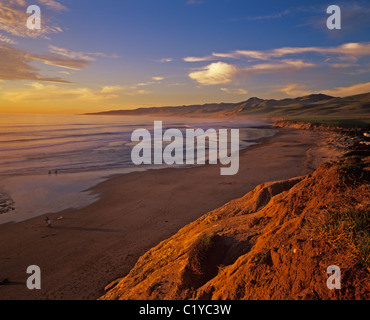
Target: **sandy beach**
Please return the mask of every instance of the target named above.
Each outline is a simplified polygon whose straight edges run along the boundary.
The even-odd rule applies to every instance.
[[[236,176],[221,176],[219,165],[209,165],[193,168],[151,170],[116,176],[96,186],[92,190],[100,196],[100,200],[82,209],[72,209],[48,215],[53,221],[53,227],[49,228],[44,224],[45,215],[21,222],[0,225],[0,281],[8,278],[7,285],[0,285],[0,299],[96,299],[104,294],[104,287],[114,280],[127,274],[139,257],[149,249],[175,233],[181,228],[209,211],[219,207],[228,201],[242,196],[261,183],[285,179],[310,173],[322,162],[334,159],[339,153],[326,145],[331,133],[290,129],[281,129],[276,136],[264,139],[263,143],[249,148],[240,153],[240,170]],[[26,270],[29,265],[38,265],[41,269],[41,290],[28,290],[26,286],[27,277]]]

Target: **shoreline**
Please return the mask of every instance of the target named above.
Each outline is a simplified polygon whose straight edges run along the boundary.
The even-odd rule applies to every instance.
[[[0,249],[0,281],[8,278],[8,285],[0,286],[0,299],[95,299],[104,294],[103,287],[128,273],[142,254],[183,227],[201,216],[231,200],[242,196],[263,182],[281,180],[310,173],[320,163],[336,157],[339,153],[329,149],[327,144],[328,134],[315,131],[305,131],[290,129],[279,129],[278,133],[272,137],[263,138],[256,144],[240,152],[240,170],[236,176],[220,176],[219,171],[220,165],[208,165],[190,168],[173,168],[155,169],[115,176],[87,190],[99,195],[100,200],[82,209],[70,209],[50,215],[54,223],[52,228],[47,228],[44,223],[45,214],[22,222],[0,225],[0,233],[3,239]],[[26,268],[32,264],[39,265],[42,271],[42,291],[29,291],[26,286]],[[63,216],[63,220],[57,220],[58,216]]]
[[[114,177],[135,172],[142,172],[154,170],[193,168],[202,166],[204,165],[173,165],[169,166],[165,164],[158,165],[154,164],[136,166],[132,164],[129,166],[125,166],[114,168],[101,168],[96,170],[80,171],[65,171],[58,168],[58,174],[53,171],[48,174],[44,172],[35,172],[6,174],[0,175],[0,225],[7,223],[16,223],[24,221],[46,214],[55,214],[64,210],[81,209],[99,200],[98,196],[91,192],[95,186]],[[265,137],[249,137],[245,140],[241,138],[240,153],[257,144],[261,144],[273,135],[277,134],[279,130],[271,125],[259,126],[241,127],[246,130],[253,129],[261,130],[268,129],[273,133],[265,133]]]

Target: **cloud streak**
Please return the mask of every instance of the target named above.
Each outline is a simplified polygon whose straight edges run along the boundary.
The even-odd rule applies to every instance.
[[[31,64],[34,61],[39,61],[47,65],[49,65],[67,69],[78,70],[84,69],[90,65],[92,60],[87,58],[82,55],[75,58],[68,57],[54,53],[48,54],[33,54],[27,51],[15,48],[9,45],[4,44],[0,44],[0,58],[2,62],[0,68],[0,79],[5,80],[25,80],[42,81],[55,82],[68,83],[70,82],[62,79],[63,78],[57,77],[51,78],[42,76],[40,70]]]
[[[69,87],[53,84],[44,84],[37,82],[29,84],[28,88],[19,89],[7,92],[3,94],[2,99],[12,102],[19,102],[42,101],[49,101],[71,99],[78,101],[86,101],[90,102],[95,101],[104,101],[111,100],[115,99],[119,97],[114,91],[106,92],[102,89],[97,91],[95,91],[85,87]]]
[[[127,96],[144,94],[148,94],[150,92],[143,90],[139,90],[135,87],[115,85],[108,86],[104,86],[99,89],[93,89],[86,87],[67,86],[59,84],[46,84],[38,82],[33,82],[24,88],[8,91],[2,94],[2,99],[15,103],[23,102],[42,101],[62,101],[68,99],[83,102],[97,102],[117,100],[123,96]]]
[[[186,62],[196,62],[217,60],[221,58],[230,59],[244,59],[267,60],[274,58],[281,58],[289,55],[293,55],[309,53],[318,53],[324,55],[331,55],[348,56],[356,58],[364,56],[370,55],[370,43],[346,43],[336,47],[284,47],[266,51],[250,50],[237,50],[227,53],[213,53],[210,55],[202,57],[186,57],[182,60]]]
[[[289,96],[295,97],[299,96],[303,96],[308,95],[313,93],[313,92],[307,89],[305,85],[298,83],[291,83],[281,88],[280,89],[279,91],[284,93]]]
[[[14,48],[8,45],[0,44],[0,58],[1,62],[0,69],[0,79],[5,80],[28,80],[41,81],[56,82],[67,83],[69,82],[64,80],[59,77],[43,77],[40,72],[37,68],[31,65],[32,61],[42,60],[44,62],[49,62],[51,65],[53,58],[55,63],[55,58],[51,57],[44,57],[30,54],[26,51]],[[61,63],[67,64],[67,61],[61,61]]]
[[[3,0],[0,7],[0,30],[4,32],[8,35],[23,38],[47,38],[47,34],[53,34],[62,32],[61,28],[53,24],[49,14],[43,12],[42,19],[42,29],[29,30],[26,25],[26,22],[29,16],[26,12],[27,6],[27,2],[23,0]],[[58,12],[59,11],[67,10],[68,9],[55,0],[38,0],[38,4],[46,6],[48,8]],[[8,40],[6,43],[10,43]]]
[[[268,50],[236,50],[228,52],[213,53],[209,55],[200,57],[191,56],[183,58],[184,62],[193,63],[209,62],[206,66],[191,70],[188,74],[189,77],[201,85],[217,85],[230,83],[235,78],[248,77],[261,74],[265,74],[280,73],[282,76],[288,72],[298,71],[303,69],[324,66],[337,73],[346,68],[357,68],[361,65],[358,62],[361,58],[370,56],[370,43],[362,43],[352,42],[336,46],[326,47],[284,47]],[[293,92],[304,92],[304,89],[295,87],[288,87],[286,91],[280,91],[291,96]]]
[[[87,61],[91,62],[96,60],[96,57],[111,58],[118,58],[118,55],[114,54],[110,55],[100,52],[86,52],[88,53],[82,52],[78,52],[72,51],[67,49],[52,45],[49,45],[49,50],[51,53],[59,55],[65,57],[69,59],[75,59]]]
[[[266,15],[255,16],[251,16],[240,18],[235,18],[231,20],[233,21],[239,21],[243,20],[250,21],[262,21],[275,19],[279,19],[290,14],[291,14],[291,10],[286,9],[286,10],[276,13],[274,13]]]
[[[58,11],[64,11],[68,10],[65,6],[58,2],[54,0],[38,0],[38,3],[42,5],[44,5],[51,9]]]
[[[18,43],[14,40],[2,34],[0,34],[0,42],[1,42],[9,44],[15,44]]]
[[[330,95],[340,97],[353,95],[360,94],[366,92],[370,92],[370,82],[366,82],[368,83],[360,83],[353,85],[345,87],[337,87],[333,89],[327,90],[323,90],[322,93]]]
[[[43,64],[71,70],[80,70],[89,67],[96,59],[96,57],[116,58],[116,55],[109,55],[102,53],[93,53],[75,52],[54,46],[49,46],[50,52],[45,54],[36,54],[23,50],[15,48],[9,45],[0,43],[0,58],[1,62],[0,69],[0,79],[5,80],[27,80],[68,83],[70,82],[58,77],[51,78],[47,77],[43,77],[40,70],[31,64],[34,61],[42,62]]]
[[[221,91],[225,92],[229,94],[241,95],[245,95],[248,94],[248,91],[244,89],[240,88],[221,88]]]

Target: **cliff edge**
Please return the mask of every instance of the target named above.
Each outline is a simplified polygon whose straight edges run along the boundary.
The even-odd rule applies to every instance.
[[[244,196],[208,213],[180,230],[175,235],[156,246],[141,257],[129,274],[106,287],[106,293],[101,299],[253,299],[369,299],[370,280],[369,273],[369,228],[370,193],[369,188],[370,158],[348,157],[335,162],[323,164],[312,174],[283,181],[263,183]],[[327,268],[331,265],[338,265],[341,271],[341,290],[329,290],[327,286]]]

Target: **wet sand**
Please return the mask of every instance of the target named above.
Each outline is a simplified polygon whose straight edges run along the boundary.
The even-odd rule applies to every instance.
[[[112,281],[127,274],[140,256],[152,247],[175,233],[181,228],[209,211],[219,207],[228,201],[242,196],[263,182],[281,180],[310,173],[321,163],[335,158],[339,152],[329,149],[326,143],[329,137],[328,133],[290,129],[281,129],[276,136],[264,139],[264,143],[253,146],[241,152],[239,173],[234,176],[220,176],[220,165],[208,165],[194,168],[162,169],[131,173],[113,177],[91,189],[100,196],[100,200],[82,209],[71,209],[48,215],[53,221],[52,229],[45,226],[45,215],[21,222],[0,225],[0,281],[8,278],[7,285],[0,285],[0,299],[95,299],[104,294],[104,287]],[[26,270],[29,265],[38,265],[41,269],[41,290],[28,290],[26,286],[27,277]]]

